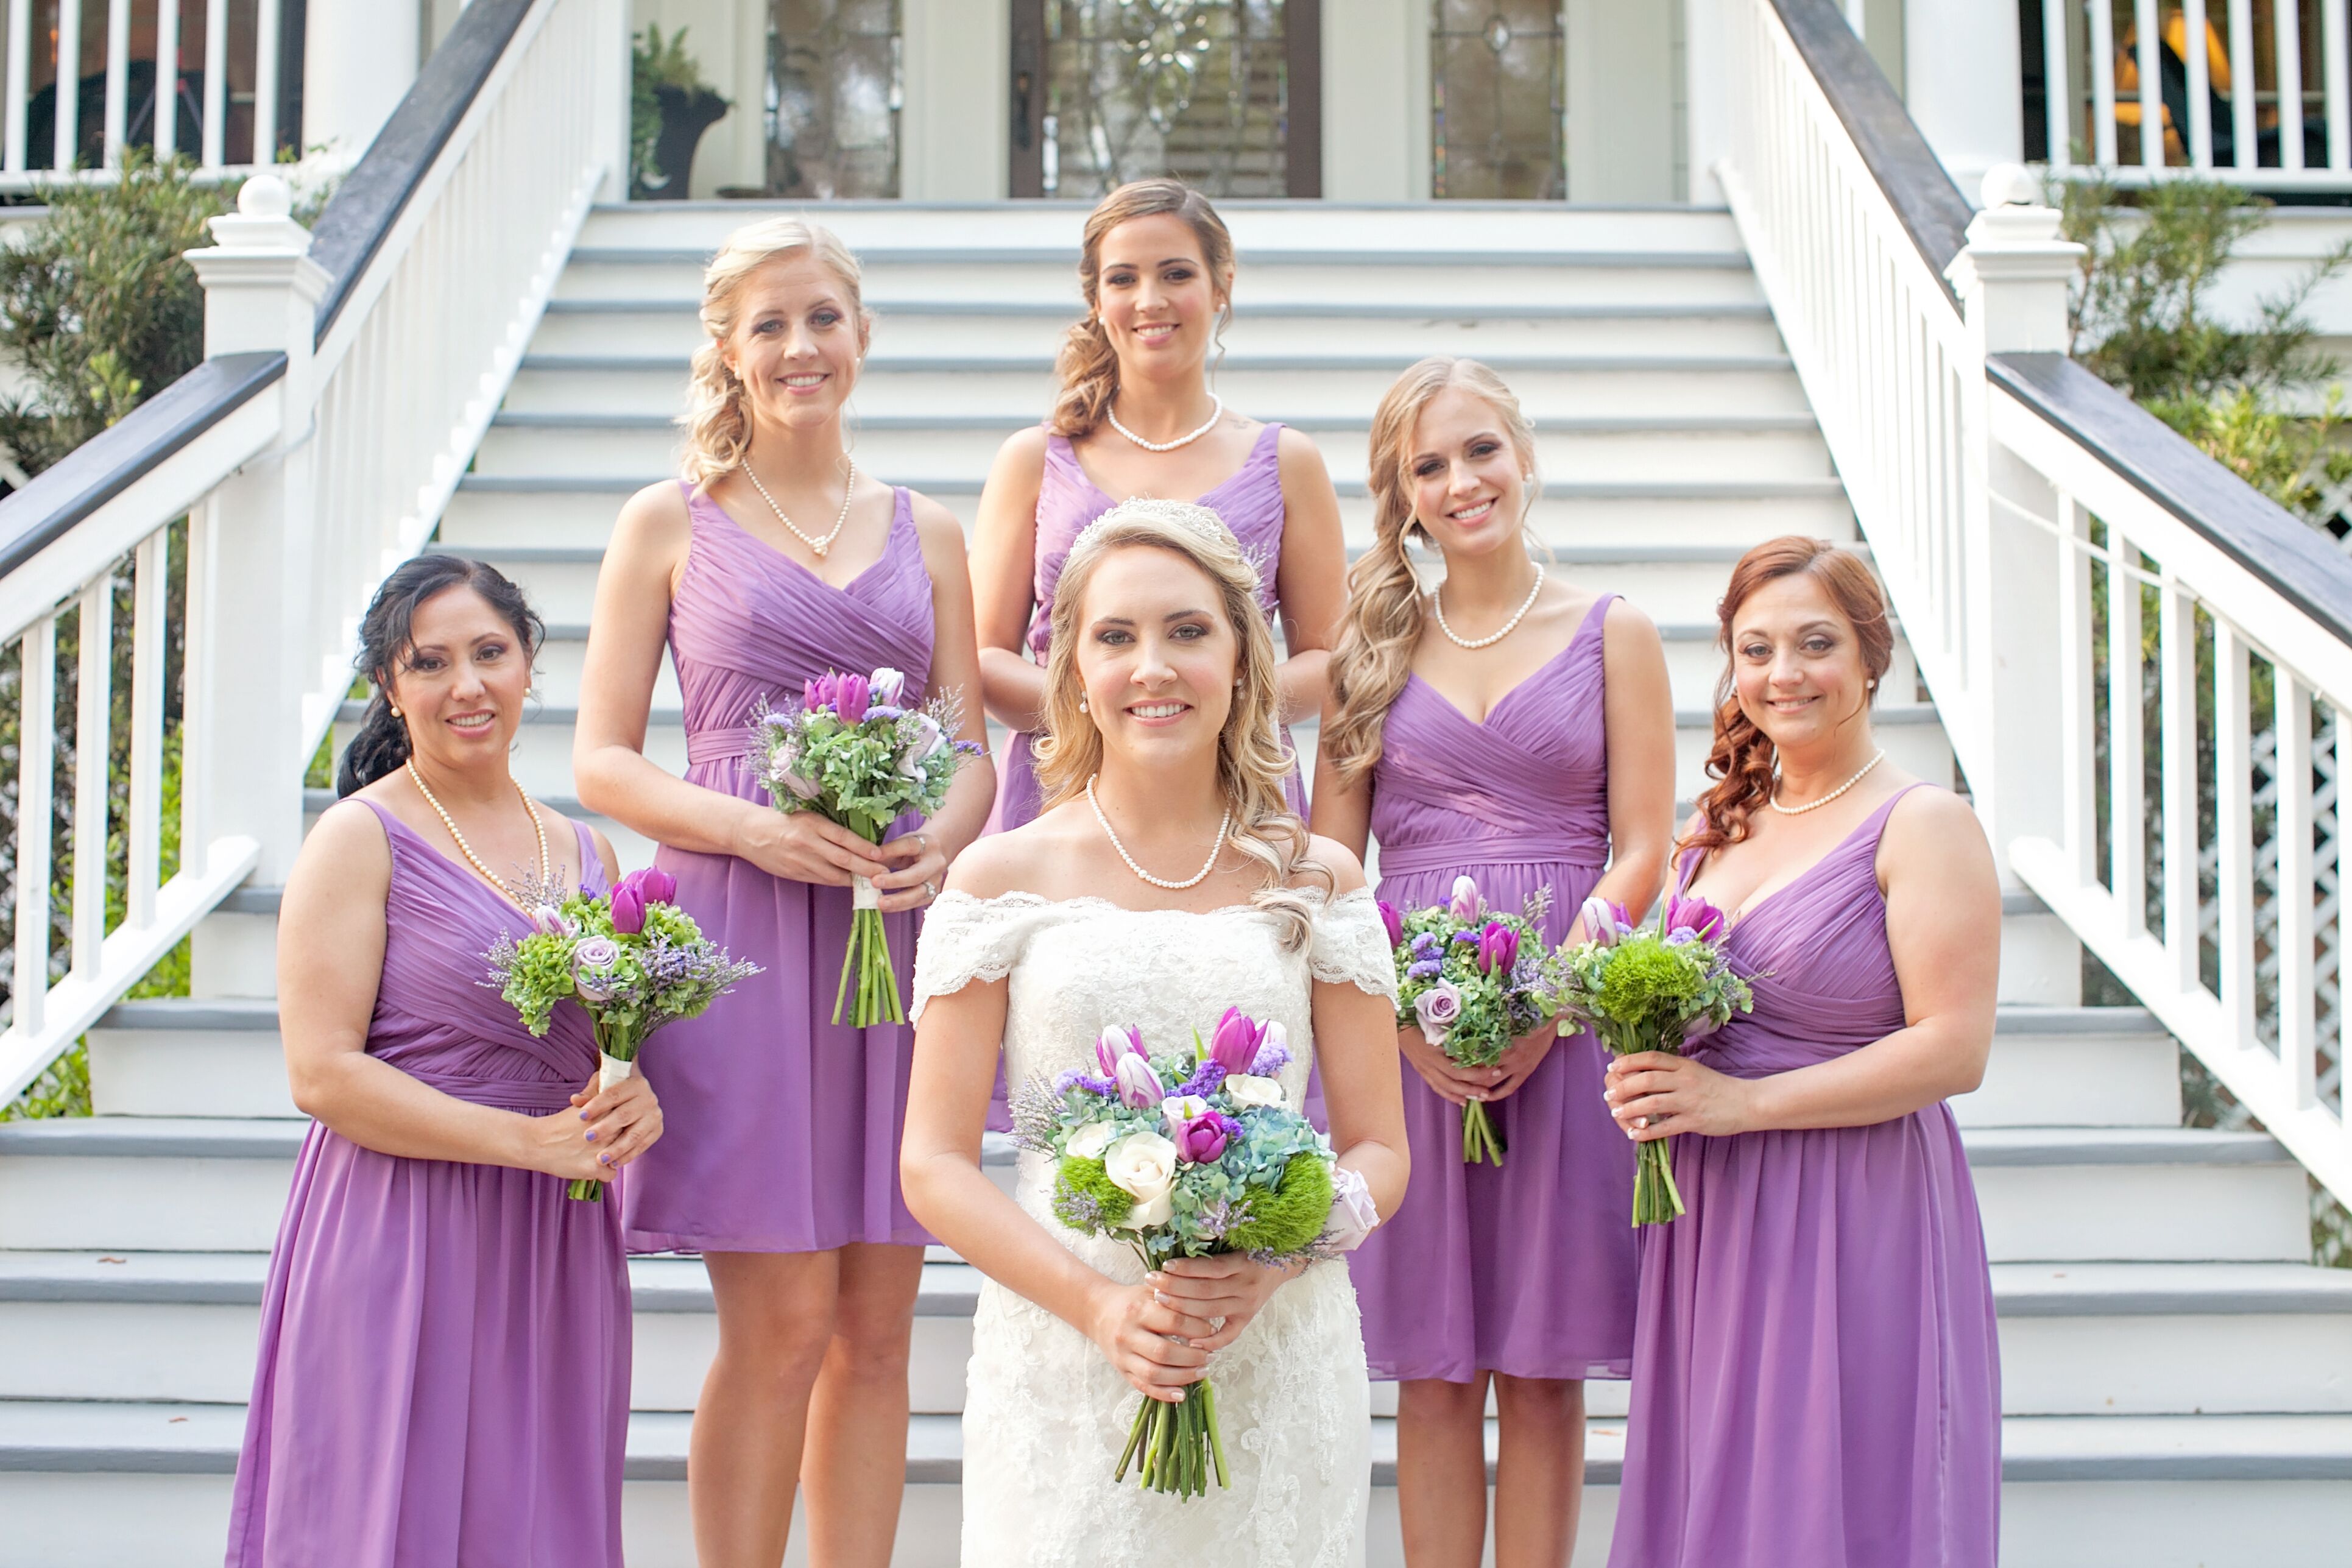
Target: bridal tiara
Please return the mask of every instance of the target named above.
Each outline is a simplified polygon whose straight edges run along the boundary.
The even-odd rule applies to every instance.
[[[1198,503],[1169,499],[1137,497],[1119,502],[1089,521],[1072,542],[1073,552],[1108,526],[1124,519],[1139,518],[1160,522],[1209,542],[1241,549],[1237,538],[1214,510]]]

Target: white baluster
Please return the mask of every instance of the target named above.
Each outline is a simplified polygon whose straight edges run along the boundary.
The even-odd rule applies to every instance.
[[[2101,2],[2089,5],[2089,33],[2087,45],[2093,97],[2092,148],[2095,162],[2102,168],[2114,168],[2118,162],[2115,61],[2116,52],[2111,5]]]
[[[2127,941],[2146,931],[2147,900],[2142,584],[2135,570],[2138,552],[2112,518],[2107,520],[2109,560],[2107,605],[2109,721],[2110,879],[2124,938]]]
[[[2057,552],[2057,679],[2059,686],[2059,750],[2063,839],[2078,879],[2086,886],[2096,879],[2095,718],[2093,693],[2093,627],[2087,518],[2072,495],[2061,490],[2055,494],[2059,542]]]
[[[227,110],[227,5],[220,0],[206,0],[204,64],[204,107],[201,142],[201,166],[211,170],[226,164],[226,132]]]
[[[153,129],[153,146],[158,161],[167,160],[177,154],[177,98],[180,82],[180,0],[157,0],[156,88],[156,107]]]
[[[131,0],[109,0],[107,49],[104,87],[102,159],[104,167],[120,168],[126,137],[131,16]]]
[[[2175,987],[2188,993],[2201,984],[2199,876],[2200,834],[2196,708],[2197,684],[2193,602],[2168,574],[2159,588],[2159,699],[2162,726],[2164,937]]]
[[[2328,146],[2327,158],[2329,169],[2339,171],[2352,170],[2352,81],[2347,81],[2347,45],[2352,43],[2352,30],[2347,26],[2347,0],[2322,0],[2323,79]]]
[[[2161,61],[2160,27],[2157,0],[2135,0],[2135,38],[2141,116],[2138,129],[2142,167],[2152,170],[2163,168],[2166,159],[2163,139],[2164,113],[2160,94]]]
[[[8,0],[5,110],[5,127],[0,129],[5,153],[0,153],[0,163],[8,173],[22,173],[26,167],[28,72],[31,46],[30,16],[36,0]]]
[[[2042,13],[2045,94],[2044,129],[2050,167],[2061,170],[2071,166],[2071,118],[2074,107],[2067,45],[2067,19],[2060,5],[2045,5]]]
[[[75,768],[71,969],[86,979],[96,978],[105,932],[109,827],[111,698],[113,579],[110,573],[101,576],[81,595],[77,635],[79,643]]]
[[[2206,0],[2186,0],[2182,13],[2189,124],[2181,132],[2190,167],[2202,171],[2213,168],[2210,114],[2210,68],[2208,49]]]
[[[2256,69],[2252,17],[2252,0],[2228,0],[2230,78],[2234,163],[2240,170],[2252,170],[2258,166],[2258,135],[2256,119]]]
[[[2273,0],[2282,168],[2298,172],[2305,168],[2304,121],[2304,88],[2302,73],[2300,19],[2301,0]]]
[[[251,160],[256,166],[267,166],[276,162],[277,154],[280,61],[280,0],[257,0],[257,22],[256,83],[254,100],[254,141]]]
[[[82,0],[58,0],[54,131],[52,168],[62,173],[76,167],[79,132],[79,110],[81,48],[80,30]]]
[[[2218,994],[2231,1034],[2230,1043],[2247,1045],[2255,1039],[2255,999],[2253,975],[2251,716],[2247,648],[2234,627],[2216,616],[2212,621],[2217,774],[2215,783],[2219,973]]]
[[[2313,705],[2309,688],[2283,667],[2274,670],[2274,706],[2277,865],[2276,891],[2278,972],[2276,984],[2279,1060],[2298,1109],[2315,1103],[2315,959],[2313,795]]]
[[[49,982],[49,892],[52,878],[55,666],[55,617],[37,619],[22,637],[16,822],[15,952],[12,1029],[26,1036],[43,1028]]]
[[[132,659],[125,925],[142,931],[154,922],[160,871],[164,647],[167,629],[169,528],[158,530],[139,546],[135,557],[132,602]],[[184,860],[198,842],[193,834],[182,833]]]

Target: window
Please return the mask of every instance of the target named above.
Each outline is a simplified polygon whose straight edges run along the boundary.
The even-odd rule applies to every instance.
[[[1434,197],[1467,199],[1565,199],[1564,135],[1565,45],[1560,6],[1556,0],[1434,0],[1432,8],[1432,184]]]
[[[765,90],[766,189],[774,195],[818,199],[896,197],[899,192],[899,120],[902,102],[902,14],[898,0],[771,0]]]

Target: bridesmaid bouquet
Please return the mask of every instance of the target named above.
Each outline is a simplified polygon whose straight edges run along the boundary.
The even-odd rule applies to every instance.
[[[1516,916],[1488,911],[1472,878],[1465,875],[1455,879],[1450,904],[1402,915],[1385,901],[1378,905],[1392,948],[1399,986],[1398,1026],[1419,1028],[1431,1046],[1463,1066],[1492,1067],[1514,1041],[1550,1022],[1559,1011],[1560,963],[1541,940],[1540,922],[1549,905],[1549,889],[1539,889]],[[1470,1100],[1463,1109],[1463,1159],[1468,1163],[1503,1164],[1505,1149],[1483,1101]]]
[[[568,997],[590,1016],[600,1054],[600,1087],[609,1088],[629,1078],[644,1041],[665,1024],[698,1016],[736,983],[760,972],[760,965],[730,959],[725,950],[704,937],[694,919],[674,902],[676,879],[651,868],[629,873],[605,895],[563,894],[562,887],[527,889],[522,899],[534,930],[520,939],[503,932],[487,954],[490,979],[534,1037],[547,1035],[555,1005]],[[601,1202],[604,1182],[583,1177],[568,1184],[572,1199]]]
[[[1196,1029],[1188,1046],[1154,1055],[1133,1026],[1105,1028],[1095,1046],[1097,1073],[1076,1069],[1024,1086],[1013,1099],[1015,1136],[1023,1146],[1056,1161],[1053,1209],[1064,1225],[1085,1235],[1117,1237],[1153,1272],[1171,1258],[1244,1253],[1265,1264],[1337,1256],[1357,1245],[1378,1221],[1360,1177],[1337,1167],[1328,1140],[1288,1105],[1275,1075],[1291,1060],[1283,1026],[1228,1008],[1205,1043]],[[1117,1483],[1139,1461],[1139,1485],[1185,1499],[1203,1495],[1212,1474],[1221,1488],[1229,1485],[1213,1385],[1205,1379],[1190,1385],[1181,1404],[1144,1398],[1113,1474]]]
[[[928,818],[941,807],[956,771],[978,745],[952,738],[961,721],[960,705],[952,696],[939,696],[919,709],[902,706],[907,677],[887,666],[866,676],[832,672],[804,684],[803,702],[795,710],[762,710],[757,721],[766,763],[762,780],[775,806],[788,814],[814,810],[877,846],[890,824],[910,811]],[[856,979],[855,1026],[906,1021],[874,882],[853,876],[854,917],[832,1019],[839,1025]]]
[[[1621,1057],[1650,1050],[1679,1055],[1684,1045],[1717,1031],[1737,1012],[1750,1012],[1752,998],[1748,982],[1732,972],[1718,944],[1727,924],[1724,912],[1706,900],[1668,894],[1655,927],[1634,928],[1622,908],[1596,898],[1587,901],[1581,914],[1591,939],[1565,950],[1564,1034],[1589,1025],[1610,1052]],[[1639,1143],[1632,1222],[1634,1226],[1670,1222],[1687,1212],[1672,1175],[1668,1137]]]

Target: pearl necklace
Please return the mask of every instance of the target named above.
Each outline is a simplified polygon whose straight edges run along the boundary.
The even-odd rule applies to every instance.
[[[1886,753],[1882,746],[1864,766],[1845,782],[1820,798],[1799,806],[1791,807],[1781,805],[1777,799],[1780,777],[1777,768],[1774,776],[1774,786],[1765,803],[1775,812],[1787,816],[1801,815],[1826,805],[1852,789],[1876,766]]]
[[[821,562],[845,525],[854,492],[856,473],[854,459],[849,459],[841,510],[832,529],[821,539],[812,537],[798,527],[767,491],[747,462],[738,465],[751,485],[787,529],[811,549]]]
[[[1116,431],[1132,443],[1147,450],[1158,453],[1172,451],[1192,444],[1204,436],[1219,423],[1225,409],[1221,399],[1213,394],[1213,413],[1206,421],[1190,433],[1165,443],[1153,442],[1140,437],[1124,426],[1118,417],[1114,407],[1107,406],[1105,412],[1108,421]]]
[[[1440,589],[1433,589],[1430,595],[1436,622],[1444,635],[1457,646],[1466,650],[1481,649],[1499,642],[1518,626],[1534,605],[1545,579],[1544,568],[1538,562],[1535,566],[1535,581],[1521,605],[1499,629],[1488,636],[1475,639],[1466,639],[1453,631],[1444,616]]]
[[[419,792],[439,816],[455,843],[473,869],[509,901],[517,901],[513,891],[504,880],[497,876],[475,852],[448,813],[427,786],[411,757],[404,764]],[[537,836],[539,858],[539,884],[542,889],[549,885],[551,868],[550,854],[543,819],[519,782],[510,779],[532,820]]]
[[[1087,785],[1087,796],[1100,826],[1131,872],[1143,881],[1166,890],[1184,890],[1198,885],[1209,876],[1222,852],[1232,822],[1232,809],[1228,807],[1222,820],[1211,852],[1198,872],[1188,879],[1181,880],[1163,879],[1145,871],[1129,853],[1109,823],[1097,798],[1094,777],[1090,776]]]

